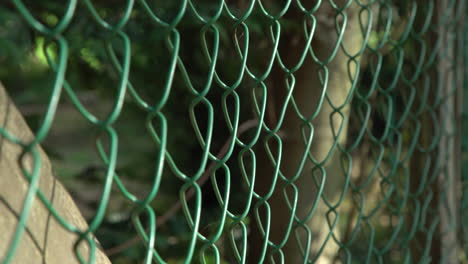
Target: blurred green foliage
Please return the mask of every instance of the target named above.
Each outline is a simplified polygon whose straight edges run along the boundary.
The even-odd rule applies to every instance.
[[[0,78],[34,131],[40,123],[50,95],[50,89],[54,75],[47,62],[46,53],[54,58],[57,48],[53,39],[46,39],[29,27],[11,3],[0,4]],[[111,108],[120,76],[112,64],[107,48],[111,44],[118,56],[122,55],[122,42],[109,32],[103,31],[80,1],[74,19],[65,33],[69,49],[66,79],[85,105],[97,116],[103,117]],[[99,203],[101,183],[104,171],[95,152],[94,141],[98,135],[97,131],[83,119],[67,100],[63,98],[52,129],[43,146],[52,160],[57,175],[75,198],[85,217],[91,218]],[[124,30],[131,40],[131,82],[145,100],[156,103],[160,100],[171,56],[171,48],[167,41],[170,33],[163,28],[156,26],[147,18],[140,5],[136,5]],[[154,168],[153,162],[157,151],[145,126],[146,113],[129,99],[121,116],[114,126],[119,135],[119,152],[117,172],[121,178],[126,179],[134,185],[134,193],[145,194],[152,179]],[[168,150],[177,161],[180,168],[190,174],[198,169],[201,151],[188,118],[190,104],[195,97],[189,90],[179,72],[176,73],[170,99],[164,109],[169,127]],[[203,53],[201,30],[204,26],[189,12],[177,27],[183,43],[192,43],[182,45],[179,53],[188,69],[193,85],[198,88],[204,86],[208,67],[207,55]],[[105,249],[116,246],[135,236],[136,233],[130,220],[132,204],[114,196],[110,203],[106,219],[96,235]],[[169,263],[180,263],[190,238],[190,230],[181,211],[161,227],[155,244],[170,258]],[[240,60],[232,43],[233,27],[226,16],[217,23],[222,47],[218,55],[223,64],[219,69],[223,79],[232,82],[237,77]],[[56,1],[23,1],[33,15],[48,26],[56,26],[63,11],[63,4]],[[171,170],[165,169],[165,179],[157,201],[152,205],[157,213],[168,211],[179,198],[177,193],[183,183],[171,174]],[[114,21],[120,17],[124,5],[119,1],[93,1],[100,15],[108,21]],[[215,207],[216,199],[211,188],[204,187],[204,204],[204,225],[210,224],[216,216]],[[114,263],[135,263],[143,257],[144,247],[137,246],[111,257]],[[228,137],[229,133],[222,114],[216,114],[214,123],[219,124],[213,143],[213,149],[220,149]],[[163,18],[170,18],[177,12],[180,4],[176,1],[160,1],[153,11]],[[207,97],[216,109],[222,110],[221,97],[224,91],[219,85],[214,84]],[[266,23],[264,18],[254,17],[251,30],[259,35],[263,35],[261,23]],[[198,5],[203,14],[213,13],[213,5],[207,2]],[[261,52],[252,55],[253,68],[266,63],[254,58],[262,56]],[[242,184],[233,184],[233,196],[241,195]],[[249,106],[245,105],[242,109],[244,117],[251,116]],[[205,125],[201,111],[198,120],[202,129]],[[213,36],[208,31],[205,36],[209,42]],[[248,99],[247,89],[240,90]],[[156,1],[147,1],[154,5]]]

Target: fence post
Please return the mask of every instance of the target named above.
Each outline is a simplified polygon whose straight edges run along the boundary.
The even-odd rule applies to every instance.
[[[78,234],[68,230],[53,216],[51,212],[40,200],[36,191],[40,190],[44,196],[62,219],[78,231],[87,231],[87,224],[70,196],[63,186],[54,178],[50,162],[45,152],[37,145],[24,155],[24,146],[14,143],[2,133],[0,133],[0,253],[0,262],[4,264],[11,263],[39,263],[50,264],[79,263],[75,254],[74,245],[78,238]],[[21,114],[8,96],[0,82],[0,129],[15,137],[22,142],[31,142],[35,137],[27,125]],[[100,249],[95,249],[95,264],[110,264],[109,260]],[[89,261],[89,247],[87,242],[83,241],[77,249],[85,261]],[[30,181],[26,179],[22,169],[31,170],[35,163],[40,164],[38,174],[34,175]],[[37,160],[33,160],[31,152],[37,153]],[[32,197],[31,202],[28,202],[27,196]]]

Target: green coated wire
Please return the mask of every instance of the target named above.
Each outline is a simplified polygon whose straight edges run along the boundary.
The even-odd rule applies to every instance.
[[[14,263],[36,195],[62,227],[76,235],[74,253],[80,263],[95,263],[99,246],[92,237],[102,229],[114,191],[132,205],[131,219],[144,250],[140,263],[173,263],[159,241],[167,236],[167,230],[160,228],[161,212],[154,205],[166,195],[163,186],[171,176],[181,184],[178,190],[180,213],[188,232],[177,263],[248,263],[253,250],[258,252],[258,263],[290,263],[287,248],[292,241],[297,243],[302,263],[314,263],[329,254],[329,248],[336,248],[334,258],[344,263],[429,263],[434,244],[439,240],[442,219],[437,210],[449,200],[449,187],[453,182],[448,173],[448,157],[440,154],[440,149],[455,142],[457,135],[443,126],[452,119],[445,120],[440,114],[452,107],[448,102],[457,97],[459,86],[445,92],[444,78],[459,78],[459,58],[449,55],[455,42],[464,46],[465,0],[445,0],[445,9],[441,10],[439,1],[337,0],[299,1],[212,1],[208,4],[190,0],[175,1],[173,7],[144,0],[128,0],[118,4],[121,10],[109,16],[102,12],[100,0],[65,1],[54,27],[46,25],[34,11],[42,2],[29,6],[20,0],[10,0],[16,12],[36,35],[46,39],[43,49],[53,81],[49,89],[48,102],[33,140],[26,143],[0,126],[0,136],[23,149],[18,162],[29,185],[15,231],[1,262],[7,264]],[[96,131],[96,152],[105,170],[99,202],[86,230],[81,230],[64,220],[39,188],[41,161],[37,146],[46,142],[61,102],[66,98]],[[113,104],[108,113],[96,114],[80,100],[80,87],[74,85],[69,74],[74,69],[70,48],[74,39],[68,33],[84,13],[93,19],[85,21],[100,31],[95,37],[104,43],[103,50],[117,80],[112,92],[104,95]],[[144,196],[132,192],[118,169],[124,136],[116,128],[131,104],[138,106],[145,125],[133,129],[147,131],[153,148],[147,191]],[[135,71],[136,57],[140,44],[132,31],[135,22],[149,38],[155,36],[164,41],[164,58],[150,58],[166,66],[154,78],[159,80],[157,87],[141,83]],[[184,135],[191,135],[198,148],[196,169],[189,171],[171,144],[177,134],[172,132],[171,106],[183,107],[192,129]],[[291,139],[285,131],[290,120],[294,118],[299,132],[296,167],[289,172],[284,168]],[[332,141],[326,152],[317,156],[310,151],[321,139],[317,122],[326,112]],[[304,111],[304,98],[299,98],[302,78],[318,79],[316,87],[305,87],[317,94],[312,111]],[[333,99],[337,60],[344,61],[342,86],[349,86],[340,103]],[[285,230],[276,230],[275,207],[274,201],[279,194],[284,200]],[[337,181],[329,164],[335,161],[340,173],[340,188],[331,199],[326,188]],[[217,214],[212,220],[205,196],[209,187],[213,191]],[[355,50],[349,50],[346,42],[351,29],[362,41]],[[327,56],[321,56],[315,44],[332,35]],[[269,161],[270,183],[261,182],[262,158]],[[325,234],[320,245],[315,245],[318,231],[309,223],[322,223]],[[305,194],[311,196],[306,213],[301,212],[300,201]],[[197,42],[198,53],[188,60],[184,54]],[[255,226],[262,240],[254,246],[250,238]],[[31,171],[24,168],[22,160],[30,156],[34,162]],[[178,102],[181,86],[189,102],[186,106]],[[82,256],[78,249],[84,242],[90,249],[89,256]],[[219,155],[220,132],[229,137]],[[309,176],[314,185],[307,189],[300,181]],[[301,77],[308,64],[313,64],[316,71]],[[149,99],[145,94],[154,88],[159,96]],[[465,176],[462,207],[467,208]],[[241,199],[235,193],[239,183],[243,186]],[[295,51],[282,48],[296,41]],[[204,65],[198,69],[192,63],[199,60]],[[441,61],[448,63],[447,69],[440,69]],[[150,23],[139,26],[139,18]],[[205,176],[211,180],[211,184],[204,184]],[[451,223],[452,233],[458,227]],[[466,122],[455,130],[465,128]],[[207,220],[210,231],[205,230]]]

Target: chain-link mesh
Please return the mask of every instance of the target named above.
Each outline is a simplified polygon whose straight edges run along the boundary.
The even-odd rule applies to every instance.
[[[33,169],[22,170],[30,185],[16,229],[2,256],[4,263],[15,263],[15,256],[21,252],[20,241],[25,235],[35,196],[51,211],[54,218],[76,238],[77,244],[88,243],[92,250],[90,256],[75,254],[82,263],[94,263],[97,249],[102,248],[115,263],[247,263],[453,263],[463,259],[460,231],[461,207],[460,162],[466,162],[466,152],[460,157],[460,115],[463,68],[463,28],[465,0],[407,0],[227,1],[125,1],[109,0],[29,1],[13,0],[0,5],[5,15],[0,26],[0,39],[8,44],[8,32],[26,30],[32,40],[25,52],[44,65],[40,73],[48,78],[44,89],[32,81],[19,91],[14,83],[3,82],[13,97],[33,91],[26,101],[44,100],[39,110],[40,118],[34,129],[35,140],[25,141],[3,128],[0,132],[5,139],[24,148],[23,156],[33,156]],[[43,144],[56,167],[56,177],[64,181],[88,221],[89,227],[82,231],[62,218],[38,187],[42,160],[37,153],[39,144]],[[97,186],[97,198],[89,198],[96,204],[89,209],[79,199],[94,190],[88,186]],[[81,132],[60,141],[53,130]],[[64,153],[61,158],[55,158],[48,152],[47,144]],[[79,147],[70,151],[67,141],[79,141]],[[82,173],[70,172],[77,163]],[[68,186],[69,174],[78,175]],[[59,162],[78,158],[78,163]],[[96,235],[101,245],[91,238]]]

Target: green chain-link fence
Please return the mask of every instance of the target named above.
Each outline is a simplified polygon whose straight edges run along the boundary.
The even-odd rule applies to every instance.
[[[4,263],[105,263],[102,252],[114,263],[295,263],[466,263],[466,174],[467,156],[462,117],[464,62],[464,24],[466,9],[464,0],[351,0],[277,1],[234,0],[204,1],[97,0],[39,1],[13,0],[0,3],[0,79],[33,131],[35,137],[25,136],[27,128],[9,107],[10,99],[3,94],[2,116],[15,124],[1,126],[2,144],[20,148],[17,152],[3,146],[0,170],[0,225],[12,227],[0,229],[0,257]],[[49,220],[66,231],[47,241],[47,226],[43,240],[33,241],[35,227],[41,229],[37,207],[43,207]],[[44,188],[48,173],[62,181],[82,213],[77,213],[65,192],[49,195]],[[65,247],[74,257],[51,261],[71,236],[74,247]],[[27,179],[27,188],[15,190],[13,177]],[[28,250],[27,243],[33,244],[41,259]],[[88,224],[77,224],[83,215]],[[60,208],[54,199],[65,200]],[[87,244],[90,253],[79,248]]]

